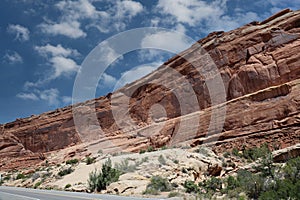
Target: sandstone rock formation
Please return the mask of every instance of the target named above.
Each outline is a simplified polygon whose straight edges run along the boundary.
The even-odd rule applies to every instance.
[[[285,147],[300,143],[300,132],[299,128],[300,120],[300,61],[299,57],[300,43],[300,11],[293,11],[286,9],[262,22],[252,22],[235,30],[227,32],[215,32],[200,40],[193,46],[167,61],[157,70],[145,77],[126,86],[111,94],[83,103],[68,107],[2,125],[0,131],[0,149],[1,169],[9,169],[13,167],[22,167],[30,162],[36,163],[41,161],[41,153],[46,153],[82,143],[86,137],[91,137],[94,143],[88,144],[91,149],[102,149],[106,151],[138,151],[149,146],[157,147],[168,145],[189,144],[193,146],[204,143],[214,146],[215,152],[221,152],[225,149],[238,148],[245,146],[254,146],[266,142],[271,145]],[[73,117],[74,113],[80,114],[83,120],[75,127]],[[90,120],[89,113],[95,109],[98,120]],[[225,97],[223,102],[221,91],[219,85],[223,85]],[[103,135],[93,129],[100,124]],[[197,105],[201,110],[195,108],[193,99],[196,96]],[[213,115],[216,110],[227,111],[217,115]],[[116,121],[116,109],[119,113],[118,117],[122,120]],[[78,128],[83,131],[87,135],[78,134]],[[209,67],[217,66],[217,72]],[[194,92],[187,91],[189,85]],[[127,112],[130,118],[122,115]],[[203,47],[209,54],[204,54]],[[173,71],[177,72],[177,76],[171,73]],[[222,77],[222,84],[218,78]],[[129,98],[128,105],[125,98]],[[165,111],[161,112],[163,106]]]

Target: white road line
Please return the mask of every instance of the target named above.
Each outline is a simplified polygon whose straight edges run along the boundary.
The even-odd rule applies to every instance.
[[[5,192],[0,191],[0,193],[2,193],[6,194],[10,196],[14,196],[19,197],[25,199],[23,198],[35,200],[40,200],[40,199],[29,197],[26,196],[13,194]]]
[[[29,192],[24,190],[24,192],[28,192],[30,193],[44,195],[48,195],[62,197],[66,197],[76,199],[80,199],[95,200],[93,199],[98,200],[102,200],[98,198],[96,198],[96,199],[92,197],[76,196],[74,196],[74,193],[66,194],[59,193],[53,192],[54,193],[43,191],[33,190]],[[16,191],[20,191],[22,190],[18,190],[18,188],[13,189]],[[39,200],[41,199],[34,198],[30,198],[35,200]],[[11,194],[9,193],[8,193],[6,194]],[[4,193],[6,193],[5,191]],[[18,196],[17,194],[16,196]]]

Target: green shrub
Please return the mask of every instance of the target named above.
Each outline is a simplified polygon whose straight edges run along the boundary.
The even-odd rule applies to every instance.
[[[232,155],[239,157],[242,155],[240,154],[238,149],[237,148],[233,148],[232,151]]]
[[[74,170],[70,167],[66,169],[64,169],[58,172],[58,175],[62,177],[63,176],[68,175],[66,174],[71,174]]]
[[[149,146],[147,149],[147,152],[151,152],[155,150],[153,146]]]
[[[89,165],[95,162],[95,158],[92,158],[88,156],[87,158],[86,156],[86,164]]]
[[[24,174],[20,173],[16,176],[17,181],[19,179],[25,179],[26,177]]]
[[[67,184],[66,186],[65,184],[65,189],[72,187],[71,186],[71,184]]]
[[[134,163],[136,164],[129,164],[129,160],[128,158],[122,161],[120,162],[122,163],[117,163],[115,166],[115,168],[121,172],[123,175],[123,173],[132,172],[136,171],[137,167],[140,164],[136,162]]]
[[[34,185],[34,189],[36,189],[43,183],[40,181],[38,182]]]
[[[165,150],[169,148],[167,146],[163,146],[159,149],[161,150]]]
[[[172,161],[176,164],[180,163],[179,162],[179,160],[175,159]]]
[[[147,186],[146,191],[145,189],[144,194],[151,194],[155,195],[160,193],[158,192],[164,192],[171,191],[172,187],[169,181],[165,178],[163,178],[159,176],[153,176],[150,181],[150,182]]]
[[[98,150],[98,154],[103,154],[103,150],[99,149],[101,150]]]
[[[10,180],[12,178],[10,177],[12,176],[8,175],[4,177],[3,180],[6,181]]]
[[[209,154],[208,150],[204,147],[202,146],[201,146],[196,150],[195,151],[195,152],[201,154],[205,156],[208,156]]]
[[[228,158],[230,155],[230,153],[228,152],[224,152],[223,155],[223,157]]]
[[[249,160],[253,160],[254,161],[258,159],[258,158],[265,157],[269,154],[271,153],[271,152],[267,144],[265,143],[259,147],[249,148],[251,149],[245,149],[243,150],[243,154],[242,156],[247,159]]]
[[[218,178],[214,177],[210,177],[212,178],[202,181],[204,182],[199,182],[199,187],[203,188],[205,192],[205,193],[209,193],[210,191],[215,192],[222,189],[222,180]]]
[[[70,165],[77,164],[79,162],[78,159],[70,159],[72,160],[68,160],[67,159],[66,164],[72,164]]]
[[[196,185],[194,181],[185,181],[183,187],[184,185],[184,189],[185,188],[187,193],[198,193],[200,191],[198,186]]]
[[[146,150],[142,150],[144,149],[140,150],[140,152],[138,153],[142,154],[146,152]]]
[[[162,156],[164,155],[160,155],[158,159],[159,163],[163,165],[167,164],[166,163],[166,161],[164,157]]]
[[[99,192],[102,190],[106,189],[107,186],[113,182],[119,181],[118,180],[121,173],[120,171],[112,167],[111,161],[109,158],[102,166],[101,171],[99,172],[96,170],[90,173],[89,175],[88,184],[89,188],[91,191],[95,191],[95,190]]]
[[[171,192],[168,194],[168,198],[176,197],[180,197],[182,195],[178,192],[175,191]]]

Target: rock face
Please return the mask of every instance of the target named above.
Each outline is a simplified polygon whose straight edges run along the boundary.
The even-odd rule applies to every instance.
[[[265,142],[282,147],[290,146],[300,142],[300,132],[299,128],[300,120],[300,61],[299,57],[300,43],[300,11],[292,11],[287,9],[280,12],[262,22],[253,22],[230,32],[214,32],[198,42],[188,49],[164,63],[161,67],[147,76],[124,87],[112,94],[74,106],[65,108],[5,124],[0,127],[0,155],[1,163],[0,168],[5,169],[11,168],[13,164],[29,156],[32,161],[39,162],[40,158],[39,154],[61,149],[82,143],[86,137],[90,137],[93,143],[88,145],[108,151],[115,151],[121,149],[127,151],[137,151],[151,146],[156,147],[186,143],[192,145],[206,143],[214,146],[215,152],[221,152],[225,149],[238,148],[245,146],[254,146]],[[82,120],[76,130],[73,118],[75,112],[87,117]],[[89,120],[88,115],[95,107],[97,120]],[[218,86],[220,79],[224,88],[224,101]],[[221,116],[214,117],[215,109],[222,109],[227,112],[221,112]],[[94,128],[99,123],[104,134],[99,134]],[[218,71],[210,70],[212,62]],[[84,135],[78,133],[78,128],[84,131]],[[224,118],[224,126],[219,118]],[[217,128],[211,128],[209,124],[213,124]],[[185,125],[184,129],[180,129],[181,124]],[[193,92],[185,92],[191,88]],[[203,48],[209,53],[203,53]],[[209,60],[204,56],[209,55]],[[195,105],[193,99],[197,101]],[[123,116],[125,112],[128,116]]]

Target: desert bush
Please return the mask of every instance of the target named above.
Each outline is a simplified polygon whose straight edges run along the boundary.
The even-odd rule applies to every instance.
[[[150,181],[150,182],[147,186],[146,191],[145,189],[144,194],[151,194],[155,195],[160,193],[161,192],[171,191],[172,187],[169,181],[165,178],[158,176],[153,176]]]
[[[71,160],[67,160],[66,163],[67,164],[72,164],[70,165],[77,164],[79,162],[78,159],[69,159]]]
[[[166,163],[166,161],[164,157],[162,156],[164,155],[160,155],[158,159],[158,160],[161,165],[165,165]]]
[[[11,175],[8,175],[4,177],[3,180],[6,181],[10,180],[11,179]]]
[[[89,165],[95,162],[95,158],[89,157],[90,156],[86,157],[86,164]]]
[[[65,186],[65,190],[66,189],[71,187],[71,184],[66,184]]]
[[[147,153],[148,152],[156,151],[155,150],[153,146],[149,146],[147,149]]]
[[[181,195],[179,192],[173,191],[168,194],[168,198],[176,197],[180,197]]]
[[[19,179],[25,179],[26,177],[24,174],[20,173],[16,176],[17,181]]]
[[[97,170],[94,171],[89,174],[88,184],[89,188],[91,191],[95,191],[95,190],[99,192],[102,190],[106,189],[106,188],[110,183],[118,181],[119,177],[121,173],[119,170],[112,167],[111,161],[109,158],[102,166],[101,171],[98,172]]]
[[[142,154],[146,152],[147,151],[143,149],[138,152],[141,154]]]
[[[183,185],[183,186],[185,189],[187,193],[198,193],[200,191],[198,186],[196,185],[194,181],[185,181]]]
[[[43,183],[40,181],[38,182],[34,185],[34,189],[36,189]]]
[[[74,171],[70,166],[69,168],[65,169],[62,170],[58,172],[58,175],[62,177],[63,176],[70,174]]]
[[[129,160],[128,158],[122,161],[120,162],[122,163],[116,163],[115,168],[121,172],[123,175],[123,173],[132,172],[136,171],[137,167],[140,164],[136,162],[133,164],[129,164]]]
[[[243,152],[242,156],[247,159],[250,160],[254,161],[258,159],[259,158],[268,156],[266,155],[271,153],[271,152],[267,144],[265,143],[260,146],[261,147],[256,147],[248,149],[244,149]]]

